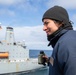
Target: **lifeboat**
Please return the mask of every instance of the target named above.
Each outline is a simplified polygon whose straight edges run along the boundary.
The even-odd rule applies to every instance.
[[[0,52],[0,58],[8,58],[9,54],[8,52]]]

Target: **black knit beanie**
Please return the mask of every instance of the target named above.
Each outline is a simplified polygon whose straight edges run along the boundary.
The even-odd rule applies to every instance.
[[[60,21],[64,23],[64,24],[68,24],[69,20],[69,17],[67,12],[66,9],[62,8],[64,7],[59,6],[55,6],[51,8],[46,11],[43,16],[42,21],[45,19],[52,19]]]

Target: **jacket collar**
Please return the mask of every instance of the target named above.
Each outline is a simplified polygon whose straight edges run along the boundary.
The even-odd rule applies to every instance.
[[[58,30],[53,34],[47,37],[49,38],[48,41],[50,41],[48,45],[49,47],[50,45],[54,48],[55,45],[61,36],[67,32],[69,30],[63,29],[62,28]]]

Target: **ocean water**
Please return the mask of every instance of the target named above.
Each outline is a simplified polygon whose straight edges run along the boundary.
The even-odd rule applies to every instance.
[[[20,75],[48,75],[48,66],[47,68],[43,68],[35,70],[30,71],[30,72],[19,74]],[[30,50],[30,54],[29,52],[30,56],[29,54],[30,58],[37,58],[41,50]],[[44,50],[45,54],[49,57],[51,56],[52,52],[51,50]]]
[[[44,52],[49,58],[51,56],[52,52],[52,50],[30,50],[29,53],[30,58],[37,58],[40,52],[40,51],[44,51]]]
[[[24,72],[20,74],[17,75],[48,75],[48,68],[40,68],[42,69],[33,70],[29,72],[25,73]]]

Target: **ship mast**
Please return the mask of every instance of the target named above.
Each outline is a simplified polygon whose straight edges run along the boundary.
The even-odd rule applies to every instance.
[[[11,27],[7,27],[6,30],[6,35],[5,39],[8,45],[9,44],[13,44],[15,42],[14,37],[13,28]]]

